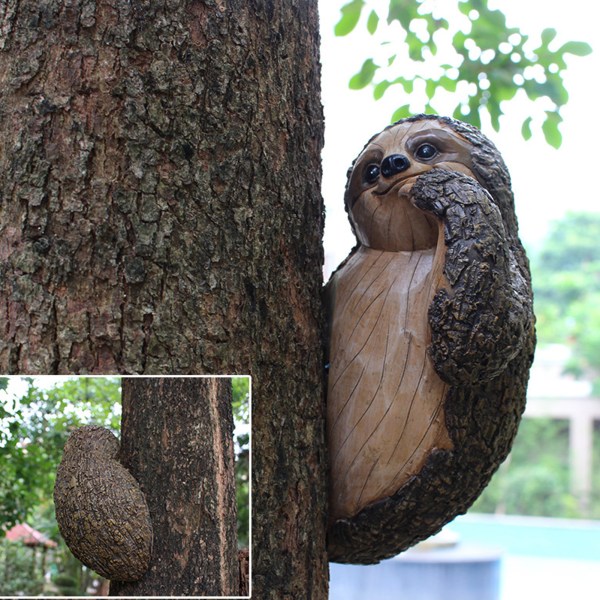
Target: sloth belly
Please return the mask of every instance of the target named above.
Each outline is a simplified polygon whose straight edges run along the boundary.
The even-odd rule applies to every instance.
[[[409,252],[388,252],[361,247],[334,276],[335,293],[330,343],[330,368],[328,381],[327,422],[330,469],[330,517],[334,520],[353,516],[368,504],[392,495],[413,475],[419,472],[432,449],[453,447],[446,428],[443,404],[447,386],[435,372],[427,351],[430,340],[427,314],[432,298],[443,282],[443,260],[436,248]]]

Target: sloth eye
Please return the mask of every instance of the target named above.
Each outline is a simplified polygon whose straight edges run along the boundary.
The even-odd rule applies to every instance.
[[[373,163],[366,166],[363,175],[365,182],[371,184],[375,182],[378,178],[380,174],[380,169],[379,165]]]
[[[435,156],[438,152],[436,147],[429,143],[423,143],[416,149],[415,155],[418,159],[423,160],[429,160]]]

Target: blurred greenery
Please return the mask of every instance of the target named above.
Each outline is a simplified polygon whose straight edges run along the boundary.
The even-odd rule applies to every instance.
[[[530,252],[539,344],[565,344],[572,350],[572,356],[566,370],[577,376],[581,376],[593,382],[595,395],[600,395],[600,243],[600,213],[582,212],[568,212],[563,218],[553,224],[539,252]]]
[[[43,573],[40,567],[42,552],[33,548],[28,547],[20,543],[5,539],[0,539],[0,595],[7,597],[21,595],[33,596],[40,595],[44,590],[44,582]],[[6,573],[11,573],[10,577],[3,576]]]
[[[565,368],[566,372],[593,382],[593,395],[600,396],[600,243],[600,213],[586,212],[567,212],[563,217],[552,224],[548,234],[538,250],[529,249],[532,269],[538,347],[550,344],[563,344],[571,350],[571,357]],[[569,492],[569,441],[568,422],[559,420],[526,418],[522,422],[509,459],[504,463],[474,507],[474,511],[565,517],[583,517],[600,518],[600,438],[600,423],[595,427],[593,464],[595,465],[589,509],[583,513],[577,499]]]
[[[250,502],[249,479],[250,453],[250,377],[232,377],[233,408],[236,427],[236,483],[238,518],[238,542],[241,547],[249,547]]]
[[[522,422],[510,456],[493,478],[491,482],[471,509],[476,512],[562,517],[579,517],[577,499],[569,492],[568,435],[568,422],[563,420],[541,419],[537,418],[533,419],[525,418]]]
[[[563,80],[568,55],[585,56],[592,51],[587,43],[576,41],[558,42],[557,30],[545,28],[538,40],[515,27],[508,27],[504,13],[488,7],[488,0],[455,0],[447,2],[433,2],[429,0],[389,0],[386,11],[380,8],[381,3],[367,0],[351,0],[342,6],[340,19],[335,27],[335,35],[348,36],[362,23],[371,36],[377,35],[376,57],[365,57],[361,67],[348,84],[353,89],[372,88],[374,98],[378,100],[391,89],[395,90],[400,105],[391,117],[392,122],[416,112],[438,113],[435,106],[441,95],[450,93],[455,104],[454,117],[480,127],[484,112],[488,116],[494,129],[498,132],[505,105],[519,94],[531,100],[531,115],[535,115],[547,142],[557,148],[562,140],[559,126],[562,120],[560,112],[569,99]],[[526,140],[532,136],[533,116],[528,116],[521,125],[521,134]],[[427,100],[416,108],[415,91],[417,84],[424,88]]]
[[[570,474],[568,460],[569,429],[567,420],[560,420],[533,418],[525,418],[522,422],[510,456],[494,476],[491,482],[471,509],[475,512],[543,516],[567,518],[585,518],[600,519],[600,472],[597,468],[593,470],[591,495],[588,508],[583,510],[578,500],[569,490]],[[596,423],[594,434],[593,465],[600,465],[600,423]]]

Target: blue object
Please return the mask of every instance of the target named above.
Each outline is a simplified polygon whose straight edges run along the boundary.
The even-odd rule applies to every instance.
[[[471,545],[459,544],[455,547],[427,550],[413,550],[375,565],[365,566],[330,564],[331,581],[330,586],[330,600],[499,600],[501,555],[497,550]]]

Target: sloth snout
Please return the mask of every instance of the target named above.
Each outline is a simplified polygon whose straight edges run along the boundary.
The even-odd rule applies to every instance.
[[[381,172],[384,177],[390,177],[409,168],[410,162],[406,156],[399,154],[393,154],[384,158],[381,164]]]

